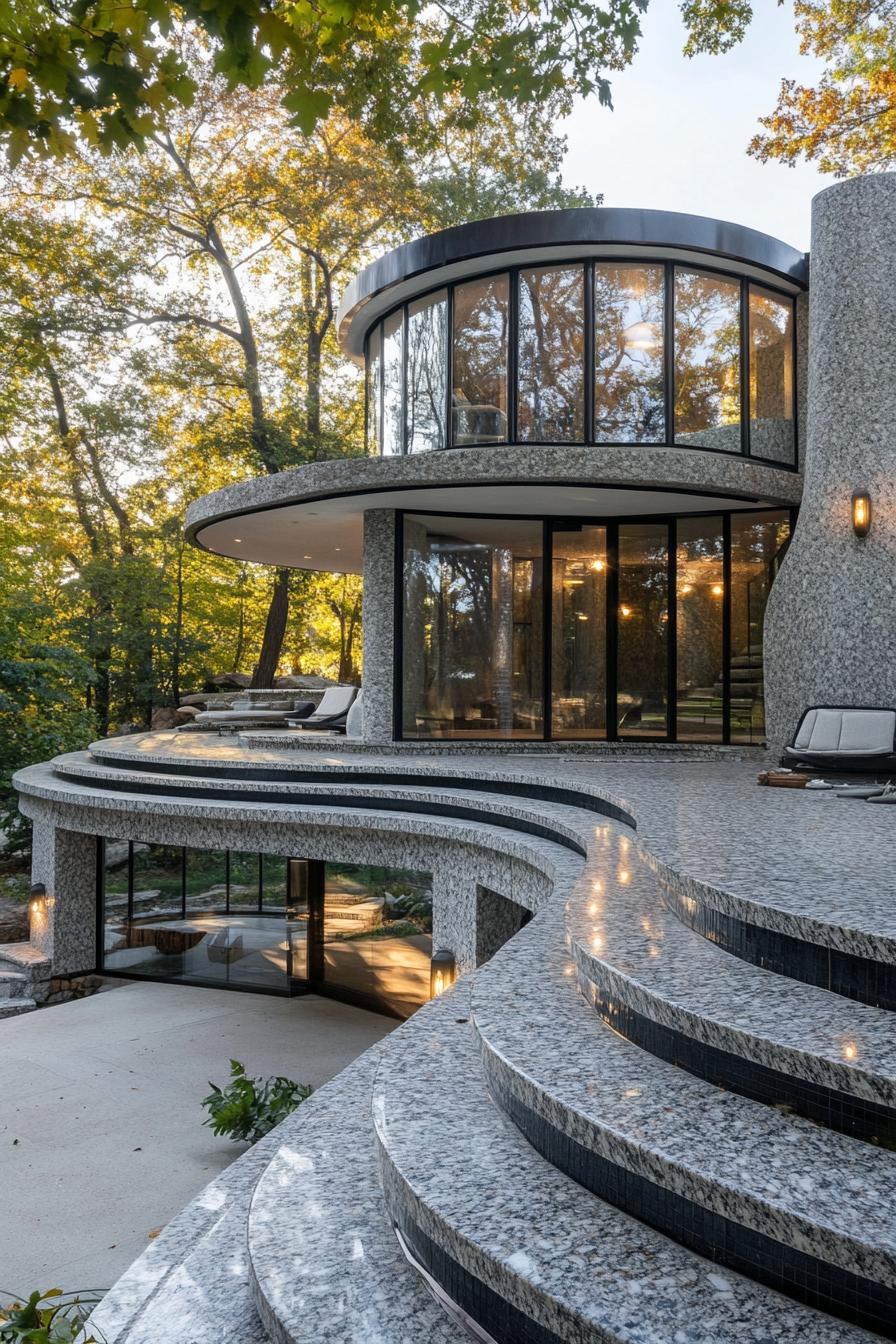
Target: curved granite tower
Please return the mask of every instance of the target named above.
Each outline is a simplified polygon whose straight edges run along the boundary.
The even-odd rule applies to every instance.
[[[765,672],[768,742],[775,749],[791,738],[803,709],[812,704],[896,705],[896,174],[879,174],[839,183],[818,194],[813,203],[810,293],[808,407],[803,500],[793,542],[770,594],[765,623]],[[867,536],[858,538],[852,525],[851,497],[858,490],[870,493],[873,523]]]

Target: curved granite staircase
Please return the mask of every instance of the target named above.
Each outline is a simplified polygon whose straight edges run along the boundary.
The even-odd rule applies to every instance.
[[[742,899],[736,921],[752,955],[735,955],[715,941],[701,892],[643,854],[622,805],[579,796],[453,786],[442,777],[418,788],[434,815],[458,803],[506,829],[517,825],[553,877],[553,893],[530,923],[488,962],[350,1066],[201,1194],[115,1286],[93,1317],[109,1344],[197,1344],[224,1339],[249,1344],[449,1344],[471,1338],[499,1344],[854,1344],[896,1334],[896,1018],[876,997],[874,976],[854,974],[848,997],[814,982],[812,953],[823,962],[842,940],[843,925],[827,917],[801,922],[805,962],[794,979],[762,964],[771,910]],[[405,778],[392,806],[413,791]]]

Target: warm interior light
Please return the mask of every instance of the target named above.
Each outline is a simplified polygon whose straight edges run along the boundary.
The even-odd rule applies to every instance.
[[[871,506],[870,495],[864,491],[853,493],[852,500],[852,518],[854,534],[858,537],[865,537],[870,530],[871,522]]]
[[[682,585],[680,591],[682,595],[686,595],[690,594],[693,590],[693,584],[687,583]]]
[[[457,977],[456,959],[453,952],[443,948],[432,955],[431,962],[430,990],[431,998],[439,997],[454,983]]]
[[[639,321],[626,328],[623,333],[625,344],[625,348],[629,350],[652,351],[658,349],[660,342],[659,331],[655,324],[645,321]]]
[[[718,583],[712,585],[711,589],[712,595],[719,597],[723,595],[724,589],[722,584]]]
[[[624,604],[620,606],[620,615],[625,618],[632,616],[632,609],[628,606]]]
[[[601,559],[596,559],[591,562],[590,567],[591,571],[600,572],[605,568],[605,562]]]
[[[42,883],[35,883],[31,885],[29,895],[29,912],[32,920],[40,920],[44,918],[46,914],[46,886]]]

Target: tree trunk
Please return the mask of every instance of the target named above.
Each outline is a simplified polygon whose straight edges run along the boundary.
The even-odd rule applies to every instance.
[[[286,629],[289,606],[289,569],[281,568],[276,571],[271,601],[267,616],[259,660],[254,672],[251,683],[251,689],[267,689],[273,687]]]
[[[171,696],[174,706],[179,704],[181,692],[180,678],[183,629],[184,601],[183,562],[184,550],[183,533],[179,531],[178,540],[176,583],[176,610],[171,669]]]

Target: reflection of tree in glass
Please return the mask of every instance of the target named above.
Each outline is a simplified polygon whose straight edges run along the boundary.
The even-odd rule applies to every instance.
[[[509,283],[507,274],[503,274],[458,285],[454,290],[453,369],[452,403],[454,407],[454,441],[459,444],[506,440],[506,434]]]
[[[600,442],[661,442],[665,439],[663,355],[664,275],[661,266],[622,266],[610,263],[597,263],[595,269],[595,435]]]
[[[444,445],[447,383],[447,300],[444,290],[410,306],[408,318],[408,356],[407,379],[408,411],[408,450],[412,452],[441,449]]]
[[[518,435],[521,440],[536,442],[582,441],[584,437],[584,273],[582,267],[547,267],[520,272],[519,319],[519,392]]]
[[[679,436],[736,424],[740,424],[740,292],[738,283],[703,273],[677,269],[675,276],[675,432]]]

